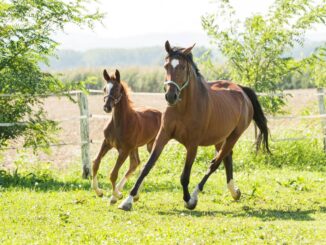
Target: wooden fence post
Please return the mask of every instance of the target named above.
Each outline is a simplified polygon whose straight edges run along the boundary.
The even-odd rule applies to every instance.
[[[90,171],[91,167],[90,162],[90,150],[89,129],[89,113],[87,96],[82,92],[78,92],[78,101],[80,112],[80,125],[81,147],[81,153],[83,169],[82,177],[86,179],[90,177],[91,173]]]
[[[319,88],[317,89],[318,95],[319,113],[322,115],[326,113],[324,99],[324,88]],[[326,154],[326,120],[325,118],[321,118],[321,122],[323,137],[323,143],[324,151]]]

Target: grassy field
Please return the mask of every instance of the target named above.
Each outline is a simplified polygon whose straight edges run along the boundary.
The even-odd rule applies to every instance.
[[[201,244],[224,243],[249,244],[253,243],[278,244],[326,244],[326,156],[322,149],[322,140],[313,137],[321,134],[320,120],[271,120],[269,122],[272,137],[271,144],[273,155],[257,154],[253,153],[253,127],[249,128],[234,149],[235,180],[242,192],[241,200],[235,203],[226,187],[225,173],[222,167],[210,178],[199,198],[196,210],[190,211],[183,207],[182,190],[179,180],[185,159],[185,149],[173,141],[167,146],[155,167],[146,180],[139,201],[135,203],[131,212],[125,212],[109,204],[110,186],[107,176],[114,163],[117,155],[113,150],[103,160],[99,174],[100,185],[106,192],[105,198],[97,198],[90,186],[90,181],[81,179],[79,121],[66,121],[61,124],[62,130],[58,136],[60,141],[77,144],[52,149],[52,155],[41,154],[33,156],[31,150],[11,150],[0,152],[0,244],[99,244],[125,243],[130,244]],[[285,110],[292,116],[318,114],[316,99],[314,90],[306,90],[307,94],[291,97]],[[50,118],[58,120],[71,116],[79,116],[78,107],[65,99],[59,99],[51,97],[44,102]],[[200,148],[192,171],[190,189],[191,191],[204,175],[215,151],[211,148]],[[132,94],[136,106],[150,105],[161,110],[166,107],[163,95]],[[91,139],[101,140],[103,136],[103,129],[109,118],[104,120],[91,120],[90,128]],[[102,95],[89,97],[90,112],[94,114],[102,114]],[[135,176],[127,183],[124,193],[125,197],[135,181]],[[93,158],[99,148],[99,144],[91,144],[91,155]],[[310,137],[311,139],[292,141],[278,141],[283,138],[301,138]],[[148,158],[148,153],[142,148],[141,159],[143,164]],[[127,170],[128,162],[120,169],[120,176]]]
[[[281,244],[326,244],[326,175],[323,169],[308,163],[303,167],[298,165],[277,167],[271,165],[267,166],[262,164],[252,165],[242,161],[242,146],[238,147],[235,156],[235,181],[242,191],[242,198],[235,203],[226,188],[225,174],[222,167],[216,174],[212,175],[205,187],[204,193],[200,194],[196,210],[189,211],[183,207],[182,190],[179,180],[184,160],[184,149],[180,146],[172,143],[167,146],[157,164],[146,180],[139,201],[135,203],[132,212],[125,212],[117,209],[117,205],[111,206],[107,197],[97,198],[91,189],[89,181],[80,179],[81,172],[79,163],[71,163],[64,172],[58,168],[45,163],[28,163],[26,159],[21,159],[15,163],[19,170],[14,172],[0,171],[0,215],[1,219],[0,244],[85,244],[109,244],[116,243],[139,244],[196,244],[229,243],[246,244],[250,243]],[[209,159],[214,155],[213,148],[200,148],[192,173],[190,188],[195,186],[207,170]],[[116,157],[116,153],[112,152],[104,160],[100,170],[100,185],[106,190],[110,187],[106,176]],[[126,196],[136,178],[132,178],[127,185],[124,194]],[[148,155],[143,149],[141,155],[142,163],[147,159]],[[120,176],[126,169],[127,163],[120,172]]]

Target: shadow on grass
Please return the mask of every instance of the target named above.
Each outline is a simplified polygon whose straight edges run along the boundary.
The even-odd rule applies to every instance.
[[[3,188],[29,189],[35,191],[45,192],[50,191],[61,191],[84,190],[90,190],[90,185],[89,181],[80,179],[79,181],[78,179],[71,181],[61,181],[54,178],[51,174],[46,172],[37,174],[31,173],[20,173],[16,172],[12,173],[2,170],[0,170],[0,186]]]
[[[157,212],[161,215],[182,216],[204,217],[213,216],[243,217],[255,217],[261,219],[262,221],[285,220],[308,221],[315,220],[310,215],[314,213],[319,211],[318,210],[290,211],[271,209],[264,209],[254,210],[252,209],[248,210],[244,210],[241,212],[236,211],[232,212],[228,211],[200,211],[192,210],[194,211],[186,210],[178,210],[174,210],[165,212],[166,211],[161,211]]]

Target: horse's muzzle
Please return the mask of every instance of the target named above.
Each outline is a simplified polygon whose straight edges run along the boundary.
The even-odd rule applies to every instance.
[[[168,92],[165,94],[165,98],[169,105],[171,106],[175,105],[178,101],[179,96],[178,95],[177,93],[173,92]]]
[[[110,113],[112,111],[112,107],[110,106],[104,105],[103,109],[106,113]]]

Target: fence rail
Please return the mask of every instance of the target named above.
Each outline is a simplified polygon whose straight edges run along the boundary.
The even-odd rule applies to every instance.
[[[60,143],[47,145],[43,147],[58,147],[70,145],[80,145],[81,147],[82,162],[83,168],[83,177],[87,179],[90,175],[90,144],[95,144],[102,143],[102,141],[96,141],[89,138],[89,121],[95,119],[109,119],[109,116],[98,114],[92,114],[89,112],[88,105],[87,95],[79,91],[70,91],[62,94],[61,95],[76,95],[78,99],[78,103],[80,112],[80,116],[69,117],[58,120],[55,120],[55,122],[75,121],[80,120],[80,129],[81,141],[78,143],[69,142],[71,143]],[[319,115],[295,116],[272,116],[266,117],[270,120],[281,120],[288,119],[292,120],[297,119],[302,119],[306,120],[313,119],[321,119],[322,128],[323,132],[320,136],[314,135],[315,136],[293,138],[277,139],[271,139],[275,142],[284,141],[294,141],[308,139],[313,139],[322,138],[323,140],[324,151],[326,152],[326,111],[324,101],[324,96],[326,92],[323,88],[319,88],[316,93],[308,95],[310,96],[318,96]],[[32,94],[27,95],[25,94],[0,94],[0,97],[36,96],[43,97],[60,96],[60,94]],[[0,122],[0,127],[9,127],[28,124],[31,123],[26,121],[24,122]],[[260,96],[290,96],[295,94],[287,93],[276,93],[272,94],[262,93],[256,93]],[[100,90],[89,90],[89,94],[101,94],[104,92]],[[138,95],[148,95],[159,94],[161,93],[135,93]],[[18,149],[16,147],[7,147],[0,150]],[[294,95],[306,95],[308,94],[298,92]],[[254,142],[254,139],[249,141]]]

